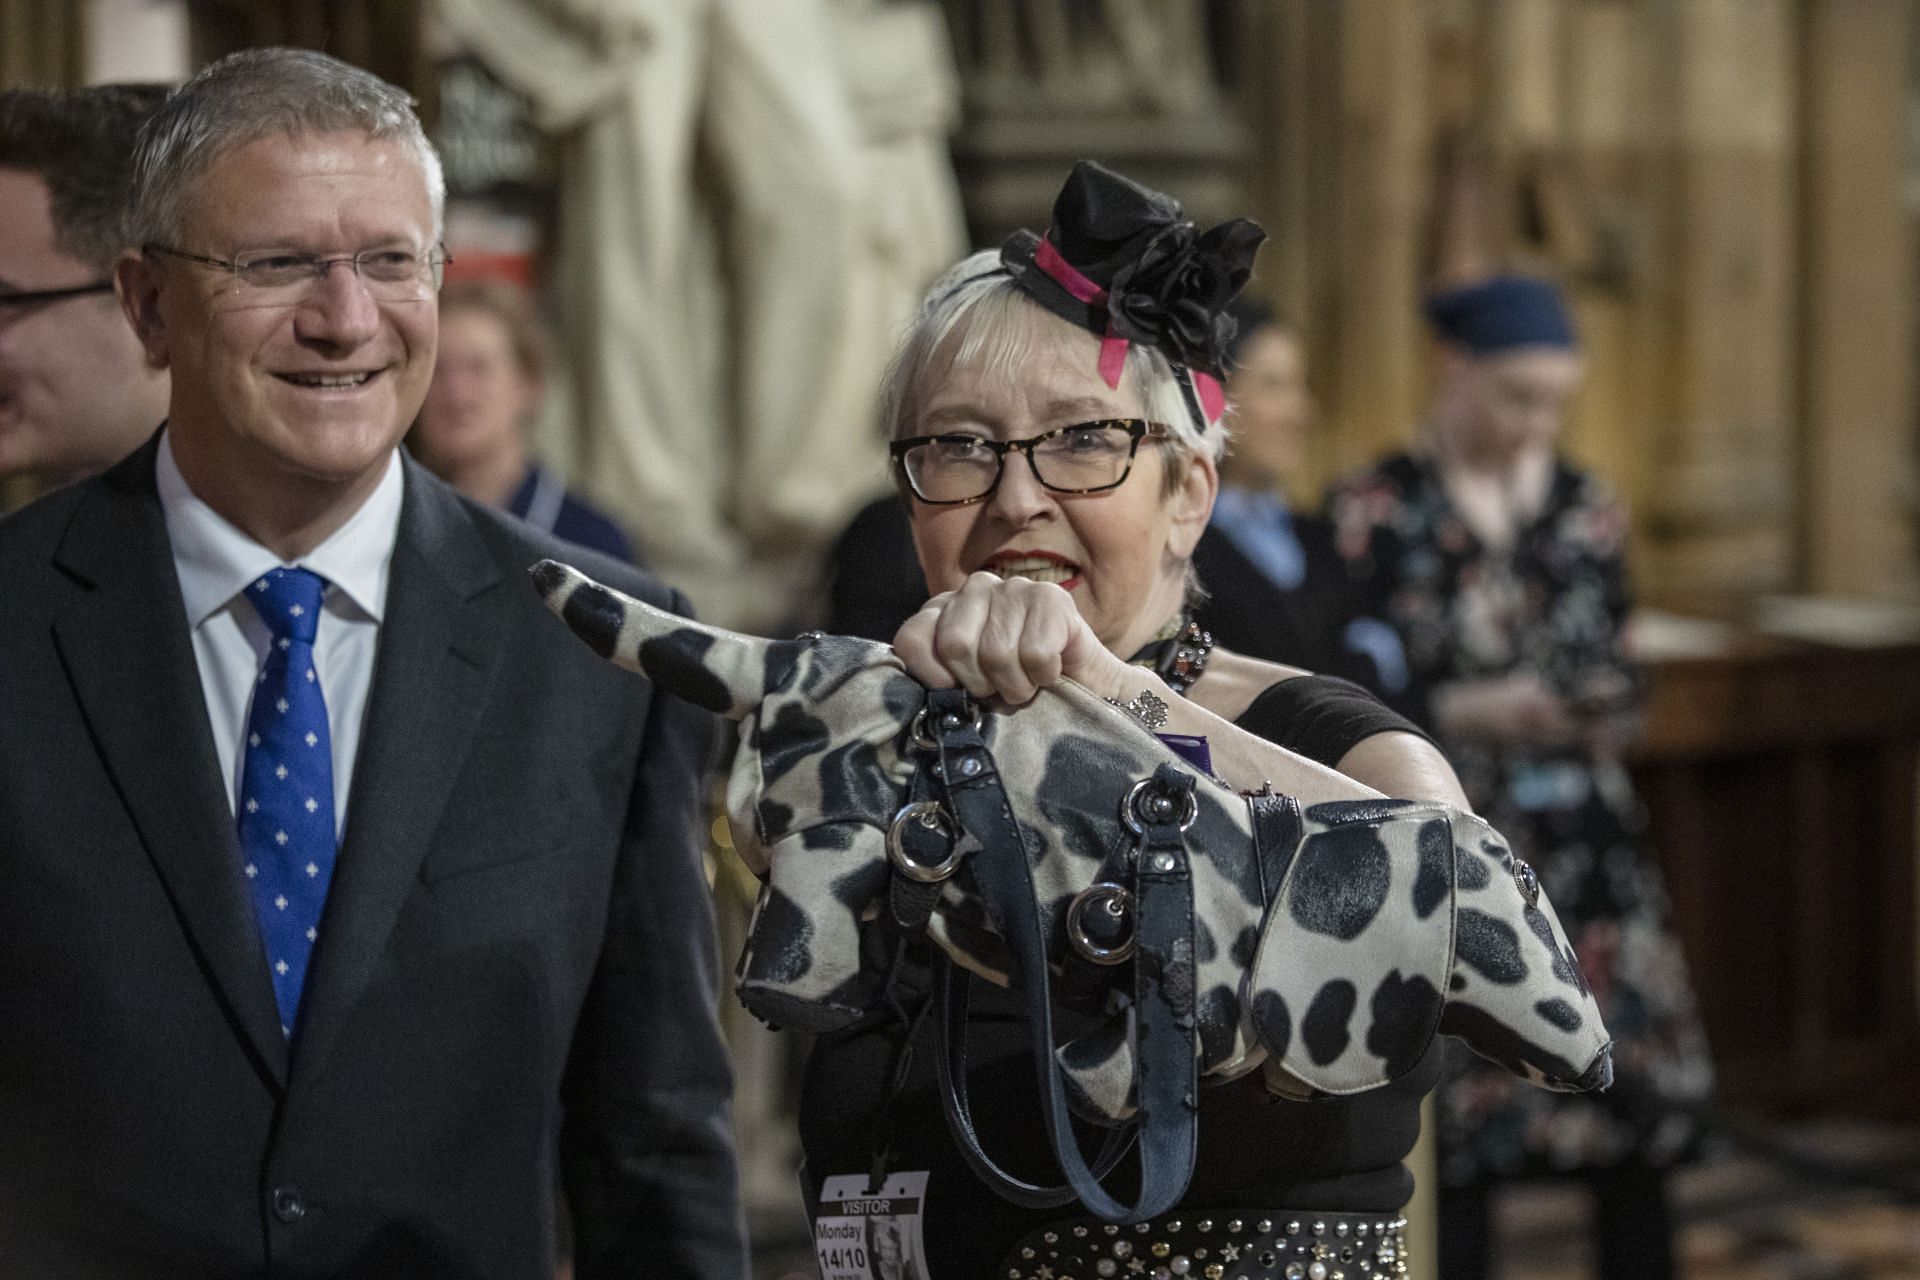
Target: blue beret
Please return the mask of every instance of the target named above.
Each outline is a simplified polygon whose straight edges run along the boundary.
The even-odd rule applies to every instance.
[[[1426,304],[1427,316],[1441,336],[1481,356],[1521,347],[1542,346],[1574,350],[1578,345],[1560,290],[1548,281],[1517,275],[1506,275],[1429,295]]]

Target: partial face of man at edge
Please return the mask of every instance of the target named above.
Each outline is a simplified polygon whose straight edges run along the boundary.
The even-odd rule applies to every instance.
[[[153,288],[144,300],[136,285],[128,302],[151,357],[172,367],[173,391],[170,430],[183,472],[203,498],[225,513],[222,495],[337,495],[353,509],[373,488],[427,392],[436,348],[438,305],[430,289],[413,301],[376,300],[346,262],[332,265],[310,294],[294,302],[267,304],[238,287],[230,272],[154,254],[143,260]],[[417,155],[404,141],[349,132],[275,134],[230,148],[213,159],[189,199],[174,249],[219,259],[270,248],[335,257],[388,247],[425,257],[435,248],[431,197]]]
[[[105,466],[127,449],[126,422],[130,415],[142,417],[141,406],[153,415],[142,423],[148,433],[159,425],[164,391],[148,390],[144,354],[109,292],[40,303],[20,310],[0,309],[0,475],[31,472],[57,478]],[[102,271],[59,248],[47,183],[37,172],[0,166],[0,292],[29,292],[79,287],[102,279]]]

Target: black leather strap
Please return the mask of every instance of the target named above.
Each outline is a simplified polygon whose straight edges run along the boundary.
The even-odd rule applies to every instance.
[[[1255,848],[1255,860],[1262,884],[1263,906],[1271,906],[1278,894],[1303,832],[1300,804],[1295,797],[1275,793],[1270,790],[1246,795]]]
[[[943,1102],[962,1153],[979,1176],[1008,1200],[1035,1207],[1051,1207],[1075,1198],[1108,1221],[1140,1221],[1162,1213],[1176,1202],[1190,1181],[1197,1137],[1197,1062],[1194,1049],[1196,982],[1191,875],[1179,821],[1190,801],[1193,777],[1167,764],[1155,774],[1151,790],[1166,802],[1141,808],[1143,831],[1134,873],[1139,922],[1135,962],[1137,1105],[1141,1153],[1141,1190],[1135,1205],[1125,1206],[1107,1193],[1080,1151],[1072,1130],[1063,1075],[1055,1054],[1045,926],[1033,884],[1032,856],[962,690],[931,693],[926,717],[939,745],[941,773],[954,817],[981,847],[967,864],[988,912],[1011,953],[1014,976],[1024,993],[1045,1124],[1067,1181],[1066,1188],[1039,1187],[1005,1173],[982,1150],[964,1096],[964,1049],[954,1042],[964,1027],[964,976],[944,983],[946,1051],[941,1054]]]

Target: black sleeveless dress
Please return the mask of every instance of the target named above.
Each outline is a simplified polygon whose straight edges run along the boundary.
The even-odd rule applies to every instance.
[[[931,1016],[920,1023],[904,1085],[889,1107],[886,1097],[905,1029],[894,1019],[820,1038],[809,1057],[802,1082],[799,1121],[810,1198],[827,1176],[868,1172],[877,1145],[885,1144],[890,1172],[928,1171],[922,1238],[934,1280],[989,1280],[1006,1251],[1025,1233],[1078,1212],[1076,1206],[1034,1211],[1009,1203],[977,1180],[948,1132],[935,1075]],[[1236,1082],[1209,1086],[1202,1094],[1197,1168],[1182,1209],[1312,1209],[1361,1213],[1394,1213],[1411,1198],[1414,1180],[1402,1162],[1419,1136],[1419,1104],[1440,1078],[1438,1040],[1415,1069],[1391,1085],[1356,1096],[1290,1103],[1267,1092],[1257,1072]],[[1062,1179],[1045,1135],[1020,996],[976,982],[968,1035],[971,1099],[983,1146],[1006,1169],[1029,1180],[1056,1183]],[[1261,694],[1235,724],[1277,745],[1331,766],[1366,736],[1394,730],[1426,735],[1357,686],[1334,677],[1304,676],[1279,682]],[[1110,1189],[1127,1200],[1134,1192],[1130,1160],[1109,1178]],[[1082,1128],[1082,1150],[1097,1150],[1097,1132]]]

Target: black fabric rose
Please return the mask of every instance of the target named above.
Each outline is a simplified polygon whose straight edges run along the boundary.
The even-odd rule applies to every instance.
[[[1245,219],[1229,222],[1198,236],[1192,223],[1181,221],[1153,237],[1139,257],[1115,271],[1106,304],[1114,333],[1131,340],[1161,347],[1190,366],[1221,375],[1237,324],[1226,308],[1251,277],[1253,257],[1264,237],[1264,231]]]

